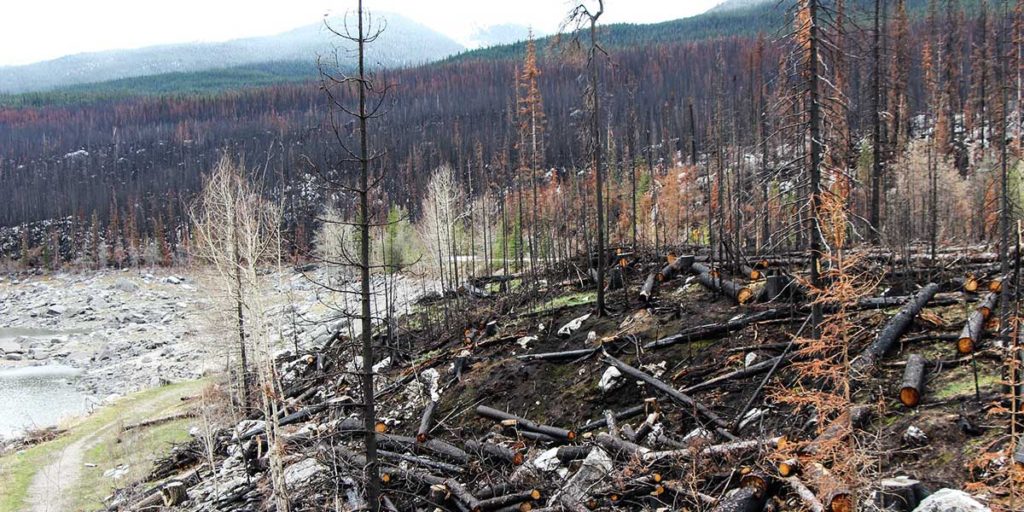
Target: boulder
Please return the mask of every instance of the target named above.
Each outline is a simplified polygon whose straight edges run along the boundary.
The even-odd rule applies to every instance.
[[[301,487],[307,484],[317,475],[327,469],[324,465],[319,462],[314,458],[307,458],[289,466],[284,471],[284,477],[287,488],[291,489]]]
[[[114,288],[123,292],[128,293],[135,293],[139,290],[139,286],[134,282],[125,278],[121,278],[123,279],[118,279],[114,285]]]
[[[23,349],[21,345],[18,341],[9,339],[0,340],[0,353],[4,354],[15,353],[21,353]]]
[[[937,491],[926,498],[914,510],[914,512],[991,512],[990,508],[980,503],[968,494],[959,490],[945,488]]]

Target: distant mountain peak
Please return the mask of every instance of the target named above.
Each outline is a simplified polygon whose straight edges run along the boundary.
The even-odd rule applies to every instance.
[[[318,55],[328,54],[335,48],[344,48],[353,44],[331,34],[321,21],[274,35],[244,38],[220,42],[183,43],[153,46],[136,49],[83,53],[27,65],[4,67],[0,77],[0,93],[41,91],[61,87],[176,72],[195,72],[280,61],[301,61],[313,64]],[[387,66],[397,66],[426,63],[455,54],[465,49],[463,45],[417,22],[396,13],[379,13],[374,20],[386,20],[386,30],[368,51],[369,61]],[[339,32],[345,31],[343,17],[331,17],[326,20]]]

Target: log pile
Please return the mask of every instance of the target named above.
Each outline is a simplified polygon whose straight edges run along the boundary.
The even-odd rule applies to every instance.
[[[606,329],[584,343],[588,328],[602,325],[587,318],[587,326],[556,336],[558,326],[592,312],[585,308],[567,308],[547,317],[530,316],[514,329],[503,329],[502,318],[474,331],[468,344],[460,331],[449,340],[422,346],[414,358],[388,371],[375,395],[382,400],[381,415],[388,415],[388,432],[376,432],[384,510],[658,510],[764,511],[791,502],[806,510],[848,511],[863,497],[847,488],[819,456],[863,427],[875,409],[861,405],[829,416],[830,422],[819,432],[762,405],[765,382],[788,382],[794,365],[807,360],[793,339],[761,336],[772,329],[792,333],[811,313],[808,303],[757,305],[747,279],[772,279],[760,263],[742,269],[744,276],[731,281],[690,255],[641,269],[640,299],[646,312],[663,307],[656,286],[689,272],[699,284],[729,299],[716,301],[727,314],[649,331],[645,336]],[[276,441],[287,448],[283,477],[294,490],[291,510],[317,510],[329,501],[336,508],[363,509],[363,426],[355,412],[360,399],[339,368],[346,355],[340,343],[315,357],[317,369],[298,373],[282,382],[287,400],[277,420],[284,434]],[[207,447],[197,438],[156,463],[149,485],[110,501],[112,511],[164,506],[187,510],[255,510],[268,500],[270,465],[266,423],[258,417],[215,433],[213,451],[218,463],[216,476],[207,466]],[[883,363],[901,342],[922,343],[957,333],[904,337],[925,307],[965,302],[963,291],[943,292],[944,284],[929,283],[912,295],[868,297],[845,305],[845,313],[900,308],[895,314],[874,312],[862,316],[881,319],[881,329],[855,346],[863,350],[851,364],[861,378],[888,371],[884,391],[908,408],[929,407],[926,385],[939,364],[917,353],[898,357],[902,371]],[[973,351],[999,294],[985,294],[963,327],[958,343],[967,335]],[[919,487],[887,479],[878,500],[918,499]],[[692,365],[688,359],[753,331],[758,334],[719,352],[730,358]],[[426,372],[434,372],[437,393],[410,394]],[[581,388],[604,372],[619,383],[600,392]],[[530,383],[537,397],[500,392],[524,389]],[[824,304],[825,315],[841,309],[836,304]],[[704,341],[699,350],[687,351],[685,345]],[[545,380],[557,370],[564,380]],[[289,364],[309,355],[295,354]]]

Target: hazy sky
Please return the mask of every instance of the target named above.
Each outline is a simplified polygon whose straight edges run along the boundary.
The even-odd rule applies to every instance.
[[[0,4],[0,65],[23,64],[81,52],[147,46],[155,44],[198,41],[220,41],[242,37],[273,34],[319,21],[325,13],[342,15],[356,4],[354,0],[4,0]],[[372,11],[398,12],[466,44],[477,28],[506,23],[528,25],[543,33],[554,32],[574,1],[569,0],[365,0],[364,5]],[[656,22],[699,14],[722,0],[606,0],[604,22]],[[586,0],[595,6],[597,0]]]

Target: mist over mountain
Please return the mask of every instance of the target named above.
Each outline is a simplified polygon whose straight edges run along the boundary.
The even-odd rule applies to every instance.
[[[480,28],[470,37],[474,47],[485,47],[497,45],[514,43],[526,40],[529,36],[530,28],[524,25],[512,24],[499,24]]]
[[[276,35],[247,38],[215,43],[190,43],[154,46],[137,49],[83,53],[27,65],[0,67],[0,92],[13,93],[45,90],[74,85],[167,73],[195,72],[270,62],[293,61],[314,62],[318,55],[331,56],[335,48],[342,50],[354,48],[353,44],[329,32],[322,22],[302,27]],[[386,23],[386,30],[368,51],[368,60],[388,67],[423,63],[439,59],[463,50],[463,46],[452,39],[399,14],[388,13],[380,16]],[[333,18],[327,22],[344,33],[344,19]]]

